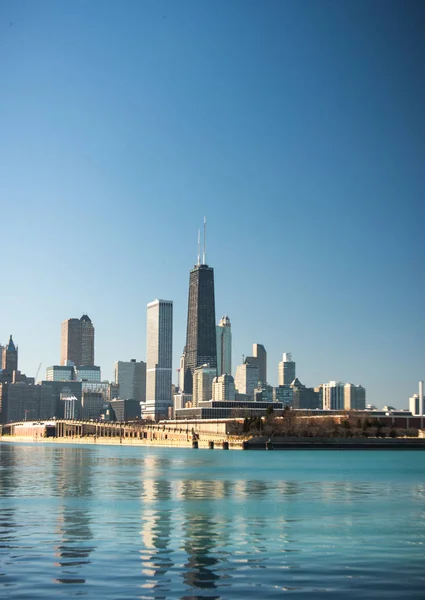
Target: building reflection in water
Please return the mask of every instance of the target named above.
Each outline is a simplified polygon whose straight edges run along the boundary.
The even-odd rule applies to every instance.
[[[171,539],[173,512],[171,508],[167,508],[167,503],[172,497],[171,482],[165,479],[150,479],[142,479],[142,528],[140,533],[143,543],[140,555],[144,580],[141,588],[153,590],[162,596],[169,592],[171,583],[171,577],[167,576],[168,571],[173,568],[174,564],[172,558]],[[151,473],[159,463],[150,462],[147,466]]]
[[[55,548],[55,566],[61,569],[60,575],[54,580],[58,583],[67,584],[84,584],[86,580],[84,573],[84,567],[91,563],[90,556],[95,548],[90,542],[93,538],[91,527],[91,503],[87,500],[92,496],[91,465],[91,452],[83,448],[76,448],[70,449],[58,446],[55,450],[54,460],[56,477],[52,481],[52,493],[61,497],[62,501],[56,517],[56,532],[61,541]]]
[[[14,446],[4,445],[0,444],[0,498],[4,499],[13,494],[18,482],[16,479],[16,468],[17,458]],[[13,549],[17,541],[18,534],[17,530],[19,526],[15,516],[15,508],[12,506],[5,506],[0,511],[0,545],[2,553],[6,550]],[[3,584],[12,584],[13,580],[5,571],[4,574],[2,566],[0,574]]]

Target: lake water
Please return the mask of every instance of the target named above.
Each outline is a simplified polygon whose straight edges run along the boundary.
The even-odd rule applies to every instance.
[[[105,446],[57,445],[0,443],[0,598],[44,599],[81,597],[111,599],[156,598],[283,598],[425,598],[425,451],[234,451]]]

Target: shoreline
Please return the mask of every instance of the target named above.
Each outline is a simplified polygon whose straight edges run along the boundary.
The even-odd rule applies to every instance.
[[[95,438],[91,436],[44,437],[38,436],[7,436],[0,436],[0,442],[9,443],[51,444],[65,445],[70,444],[124,446],[176,448],[230,450],[353,450],[425,450],[425,439],[419,438],[288,438],[278,438],[272,439],[264,437],[258,438],[232,440],[230,439],[226,442],[215,442],[199,439],[198,442],[168,439],[157,440],[126,437],[101,437]]]

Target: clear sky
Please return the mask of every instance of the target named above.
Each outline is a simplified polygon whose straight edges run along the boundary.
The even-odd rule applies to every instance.
[[[105,378],[112,378],[114,360],[146,359],[146,304],[157,297],[174,300],[174,362],[176,368],[185,340],[189,270],[196,261],[198,229],[207,216],[207,262],[215,268],[217,321],[225,313],[232,321],[234,367],[257,341],[268,350],[268,379],[277,385],[277,365],[283,352],[292,352],[300,381],[310,387],[333,379],[365,385],[369,402],[406,407],[419,379],[425,379],[424,259],[425,175],[425,6],[421,1],[239,0],[35,1],[3,0],[0,4],[0,187],[2,242],[0,342],[6,342],[11,332],[19,348],[20,369],[30,375],[60,361],[60,322],[87,312],[96,328],[96,359]]]

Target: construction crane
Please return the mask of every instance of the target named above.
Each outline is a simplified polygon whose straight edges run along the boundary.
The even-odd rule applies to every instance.
[[[35,377],[35,383],[37,383],[37,379],[42,365],[42,363],[41,361],[37,369]]]

